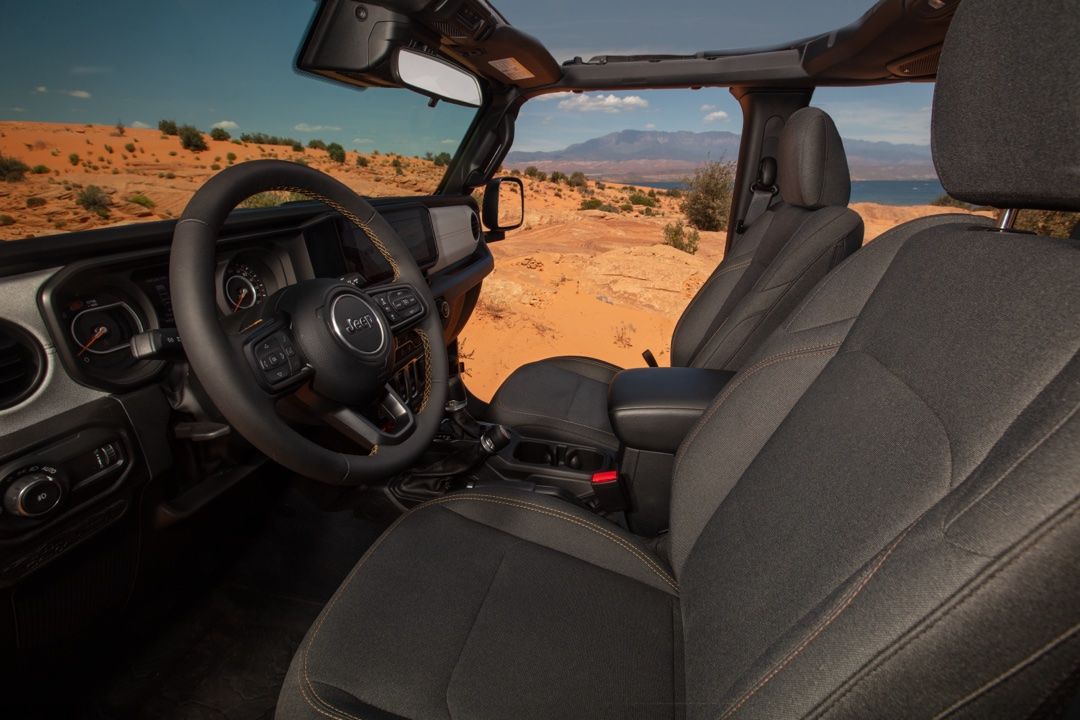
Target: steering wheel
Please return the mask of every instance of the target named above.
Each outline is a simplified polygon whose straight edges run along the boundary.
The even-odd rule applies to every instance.
[[[409,466],[431,443],[444,411],[449,373],[442,327],[429,286],[411,253],[390,226],[369,203],[333,177],[299,164],[275,160],[257,160],[229,167],[206,182],[191,199],[175,228],[170,259],[171,296],[177,328],[193,371],[226,420],[255,447],[280,464],[310,478],[337,485],[358,485],[393,475]],[[237,204],[253,194],[274,190],[294,192],[322,201],[362,231],[390,266],[393,277],[389,283],[363,289],[339,279],[308,279],[277,291],[260,305],[223,323],[218,318],[215,281],[218,236],[227,217]],[[417,413],[389,384],[396,343],[415,338],[423,348],[424,388]],[[285,422],[275,409],[282,400],[302,403],[308,414],[368,451],[365,455],[332,451],[312,441]]]

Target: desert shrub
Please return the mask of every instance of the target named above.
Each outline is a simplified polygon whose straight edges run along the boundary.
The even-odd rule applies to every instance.
[[[175,179],[176,177],[175,173],[173,172],[167,172],[162,176],[166,179]]]
[[[103,147],[108,154],[112,154],[115,152],[114,151],[113,147],[105,143]]]
[[[211,170],[216,172],[220,170],[221,168],[220,164],[216,163],[213,163],[210,167]]]
[[[178,155],[178,152],[176,151],[169,151],[168,155],[174,157]]]
[[[338,163],[344,163],[346,158],[345,151],[341,144],[334,142],[327,145],[326,149],[331,160]]]
[[[602,182],[596,180],[595,184],[595,188],[598,190],[605,190],[606,188],[606,184]]]
[[[539,181],[543,182],[548,180],[548,174],[542,171],[537,173],[536,179]]]
[[[682,197],[683,193],[680,189],[676,188],[672,188],[667,190],[665,194],[669,197],[678,199]]]
[[[567,184],[573,187],[581,188],[587,186],[587,179],[583,172],[578,171],[572,173],[567,179]]]
[[[209,134],[212,140],[219,141],[227,141],[231,139],[230,133],[223,128],[217,127],[211,129]]]
[[[363,168],[368,167],[370,161],[366,157],[362,155],[358,155],[356,159],[356,166]]]
[[[308,144],[307,147],[311,149],[322,150],[327,150],[327,145],[323,140],[319,139],[311,139]]]
[[[29,208],[35,208],[43,206],[46,204],[46,200],[43,198],[35,196],[26,199],[26,206]]]
[[[136,149],[136,146],[132,143],[129,143],[125,144],[124,149],[129,153],[135,153]]]
[[[256,144],[273,145],[290,146],[297,150],[297,146],[302,150],[302,145],[293,138],[270,135],[263,133],[243,133],[238,140],[234,138],[230,141],[235,144],[249,143]]]
[[[396,169],[402,169],[403,165],[400,158],[395,157],[391,162],[391,166]]]
[[[188,125],[184,125],[179,128],[179,137],[183,148],[194,152],[198,152],[207,150],[208,146],[201,132],[195,127]]]
[[[82,207],[88,211],[96,214],[102,218],[108,218],[110,202],[108,194],[98,186],[94,185],[89,185],[77,194],[76,200],[76,204]]]
[[[1015,225],[1015,229],[1033,232],[1039,235],[1061,238],[1068,238],[1074,228],[1080,220],[1080,213],[1075,213],[1060,211],[1038,210],[1022,210],[1019,214]]]
[[[68,157],[69,161],[72,166],[77,166],[80,161],[79,155],[76,153],[71,153]]]
[[[687,188],[681,207],[689,225],[699,230],[716,231],[725,229],[730,208],[735,169],[733,163],[710,161],[698,169],[693,176],[687,180]]]
[[[156,204],[152,199],[141,193],[137,193],[128,197],[127,201],[144,207],[148,209],[155,208]]]
[[[171,135],[173,136],[178,135],[179,130],[175,121],[171,120],[159,120],[158,127],[159,131],[165,135]]]
[[[9,226],[15,224],[15,220],[12,216],[5,214],[0,214],[0,226]]]
[[[434,158],[434,162],[435,166],[442,167],[449,165],[453,157],[447,152],[442,152],[437,154]]]
[[[552,171],[549,176],[549,181],[555,184],[559,184],[559,183],[567,180],[568,178],[566,174],[560,171]]]
[[[628,199],[631,204],[641,206],[648,208],[653,208],[657,206],[658,202],[656,199],[640,192],[635,192],[630,194]]]
[[[688,232],[681,221],[665,225],[663,230],[664,236],[664,244],[671,246],[689,254],[696,254],[699,247],[700,235],[698,230],[691,228]]]
[[[22,181],[29,168],[26,164],[16,158],[5,156],[0,153],[0,179],[7,182],[13,182]]]
[[[946,193],[941,195],[931,202],[932,205],[943,207],[960,208],[960,209],[969,210],[973,208],[974,206],[957,199]]]
[[[619,210],[623,212],[632,212],[634,208],[633,205],[627,202],[628,203],[623,203],[619,206]]]
[[[253,195],[241,202],[238,207],[243,208],[264,208],[275,207],[290,202],[304,201],[308,199],[303,195],[296,193],[276,191],[268,191]]]
[[[39,164],[32,167],[29,171],[33,174],[48,174],[50,171],[48,167],[44,165]]]
[[[226,154],[226,158],[229,164],[233,164],[236,160],[237,156],[234,152],[230,152]]]
[[[524,173],[527,177],[535,178],[539,175],[539,171],[537,167],[533,166],[529,166],[525,168]]]
[[[619,209],[613,205],[605,202],[598,198],[589,198],[581,201],[580,209],[585,210],[598,210],[610,213],[618,213]]]
[[[291,161],[301,165],[306,167],[310,165],[308,161],[305,157],[297,157]]]
[[[430,151],[426,151],[423,156],[423,159],[430,161],[434,161],[434,154]]]

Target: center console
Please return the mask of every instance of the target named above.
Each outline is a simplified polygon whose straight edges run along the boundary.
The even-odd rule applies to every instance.
[[[616,435],[620,439],[619,476],[624,484],[629,506],[628,523],[633,531],[649,537],[667,528],[675,453],[712,402],[735,374],[728,371],[693,368],[641,368],[622,371],[615,376],[609,389],[609,417]]]

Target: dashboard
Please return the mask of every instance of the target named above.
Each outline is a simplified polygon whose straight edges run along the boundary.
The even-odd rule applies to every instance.
[[[132,338],[152,330],[173,331],[175,326],[169,282],[167,248],[89,258],[65,266],[44,284],[39,299],[41,312],[65,370],[81,384],[112,392],[128,390],[149,383],[163,371],[167,363],[158,357],[136,357],[132,352]],[[362,288],[390,280],[391,269],[363,231],[335,213],[321,212],[288,229],[228,235],[222,239],[212,291],[221,317],[259,305],[280,288],[314,276],[347,278]],[[481,250],[479,222],[471,205],[432,207],[419,202],[398,204],[381,210],[423,270],[446,280],[456,265],[467,264]],[[452,284],[442,294],[459,294],[466,289]]]

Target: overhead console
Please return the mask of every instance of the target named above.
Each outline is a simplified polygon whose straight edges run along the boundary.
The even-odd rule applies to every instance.
[[[379,0],[375,2],[359,2],[355,0],[323,0],[297,58],[297,69],[357,87],[397,87],[401,84],[392,69],[393,49],[404,46],[446,57],[477,75],[499,85],[533,88],[558,82],[563,72],[541,42],[510,25],[493,7],[483,0]]]

